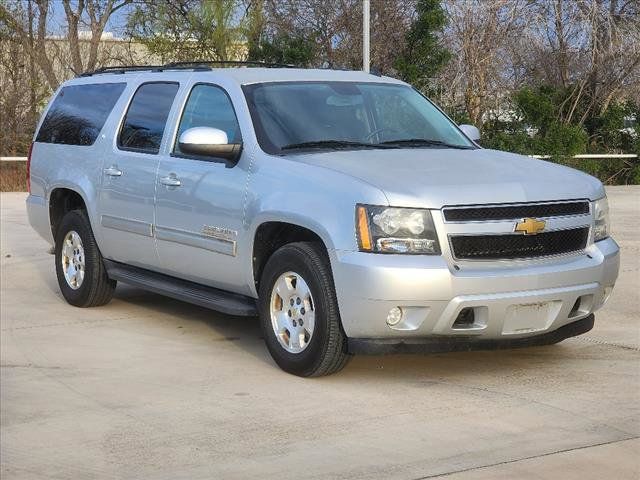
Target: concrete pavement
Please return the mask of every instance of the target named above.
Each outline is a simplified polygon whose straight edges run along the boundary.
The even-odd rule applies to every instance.
[[[27,225],[23,194],[0,195],[1,221],[0,465],[2,479],[68,479],[329,478],[566,479],[640,479],[640,259],[640,187],[616,187],[609,189],[614,235],[623,248],[621,276],[610,301],[596,317],[596,327],[589,334],[553,346],[511,351],[416,356],[356,357],[341,374],[319,379],[300,379],[281,372],[272,362],[261,339],[257,319],[232,318],[120,284],[109,306],[79,310],[66,304],[59,293],[47,245]]]

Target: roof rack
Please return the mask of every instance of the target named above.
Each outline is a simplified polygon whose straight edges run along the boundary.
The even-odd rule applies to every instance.
[[[296,68],[296,65],[254,61],[235,61],[231,60],[227,61],[212,61],[198,60],[192,61],[171,62],[164,65],[154,65],[146,66],[142,65],[126,66],[107,66],[99,68],[93,71],[85,72],[78,76],[85,77],[100,74],[104,74],[108,73],[115,74],[123,74],[129,72],[149,71],[154,72],[161,72],[167,70],[183,70],[204,71],[211,70],[212,66],[221,65],[230,65],[258,67],[277,68]]]
[[[198,60],[196,61],[189,61],[173,62],[169,63],[164,66],[165,69],[183,68],[204,67],[212,65],[227,65],[250,66],[274,68],[296,68],[296,66],[291,64],[287,64],[268,62],[246,60],[248,61],[222,60],[214,61]]]
[[[107,66],[99,68],[93,71],[84,72],[79,75],[81,77],[90,76],[95,74],[110,73],[114,73],[123,74],[127,72],[142,71],[162,71],[164,67],[157,65],[151,65],[149,66]]]

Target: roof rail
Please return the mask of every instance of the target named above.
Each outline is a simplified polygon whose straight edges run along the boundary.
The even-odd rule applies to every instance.
[[[165,69],[183,68],[204,67],[215,65],[227,65],[250,66],[274,68],[296,68],[296,65],[277,63],[246,60],[247,61],[224,60],[211,61],[201,60],[197,60],[195,61],[190,61],[172,62],[164,65]]]
[[[227,65],[248,66],[274,68],[296,68],[296,65],[254,61],[238,61],[230,60],[226,61],[222,60],[216,61],[197,60],[195,61],[189,61],[171,62],[164,65],[151,65],[147,66],[143,65],[123,66],[105,66],[92,71],[85,72],[79,75],[79,77],[85,77],[100,74],[110,73],[115,74],[123,74],[129,72],[147,71],[156,72],[161,72],[167,70],[193,70],[198,71],[211,70],[212,66],[221,65]]]
[[[139,66],[107,66],[99,68],[93,71],[84,72],[79,75],[81,77],[91,76],[95,74],[108,73],[114,73],[123,74],[127,72],[140,71],[162,71],[163,66],[157,65],[142,66],[138,65]]]

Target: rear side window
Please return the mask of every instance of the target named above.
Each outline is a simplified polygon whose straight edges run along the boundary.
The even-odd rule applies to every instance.
[[[63,87],[49,109],[36,138],[37,142],[60,144],[88,146],[92,145],[98,136],[108,116],[125,88],[126,83],[103,83],[99,84],[76,85]]]
[[[147,83],[140,86],[134,95],[124,120],[118,140],[118,146],[122,149],[157,154],[159,150],[169,113],[176,94],[179,87],[179,83]]]

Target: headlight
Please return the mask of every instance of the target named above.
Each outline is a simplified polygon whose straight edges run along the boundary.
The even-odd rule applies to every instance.
[[[359,247],[361,251],[387,253],[429,254],[434,255],[440,254],[440,249],[430,210],[407,208],[396,208],[366,205],[357,205],[356,210],[356,227]]]
[[[607,198],[606,196],[594,202],[593,203],[594,227],[594,242],[606,239],[609,235],[610,224],[609,219],[609,208]]]

